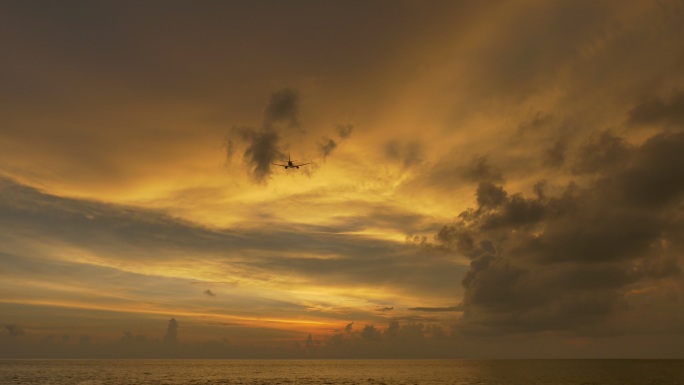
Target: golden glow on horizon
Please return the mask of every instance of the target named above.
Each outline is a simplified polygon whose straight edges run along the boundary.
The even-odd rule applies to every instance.
[[[160,309],[148,306],[150,304],[131,303],[131,306],[124,306],[104,305],[71,301],[27,300],[18,301],[6,300],[0,300],[0,303],[11,304],[52,307],[121,313],[156,315],[167,317],[186,317],[192,320],[201,320],[205,322],[216,321],[228,321],[237,322],[243,326],[254,327],[270,328],[294,331],[301,330],[303,325],[309,329],[326,330],[339,327],[340,323],[318,320],[311,317],[307,319],[291,318],[256,317],[249,317],[220,314],[197,311],[197,312],[188,311],[176,308]]]

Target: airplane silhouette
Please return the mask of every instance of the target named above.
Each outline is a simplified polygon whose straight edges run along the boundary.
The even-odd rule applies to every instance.
[[[305,163],[295,164],[293,160],[290,159],[290,154],[288,154],[288,157],[287,164],[270,163],[273,165],[284,167],[286,169],[290,168],[294,168],[299,169],[300,166],[311,164],[311,162],[307,163]]]

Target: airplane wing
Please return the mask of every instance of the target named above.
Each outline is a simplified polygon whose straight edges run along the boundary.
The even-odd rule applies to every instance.
[[[292,165],[295,167],[297,167],[307,165],[312,163],[310,162],[307,163],[297,164]]]
[[[270,163],[273,165],[284,167],[286,167],[289,165],[283,164]]]

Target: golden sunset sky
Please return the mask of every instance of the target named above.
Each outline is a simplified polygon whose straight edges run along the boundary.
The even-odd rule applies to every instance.
[[[684,357],[684,4],[680,1],[418,1],[17,1],[1,1],[0,5],[0,357]],[[270,165],[289,158],[312,163],[293,170]]]

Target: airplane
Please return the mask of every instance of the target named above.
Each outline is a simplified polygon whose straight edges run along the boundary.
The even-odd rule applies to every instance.
[[[307,163],[295,164],[293,163],[295,162],[290,159],[290,155],[288,153],[288,157],[287,164],[282,164],[272,163],[270,164],[283,167],[286,169],[290,168],[294,168],[299,169],[300,166],[311,164],[311,162]]]

